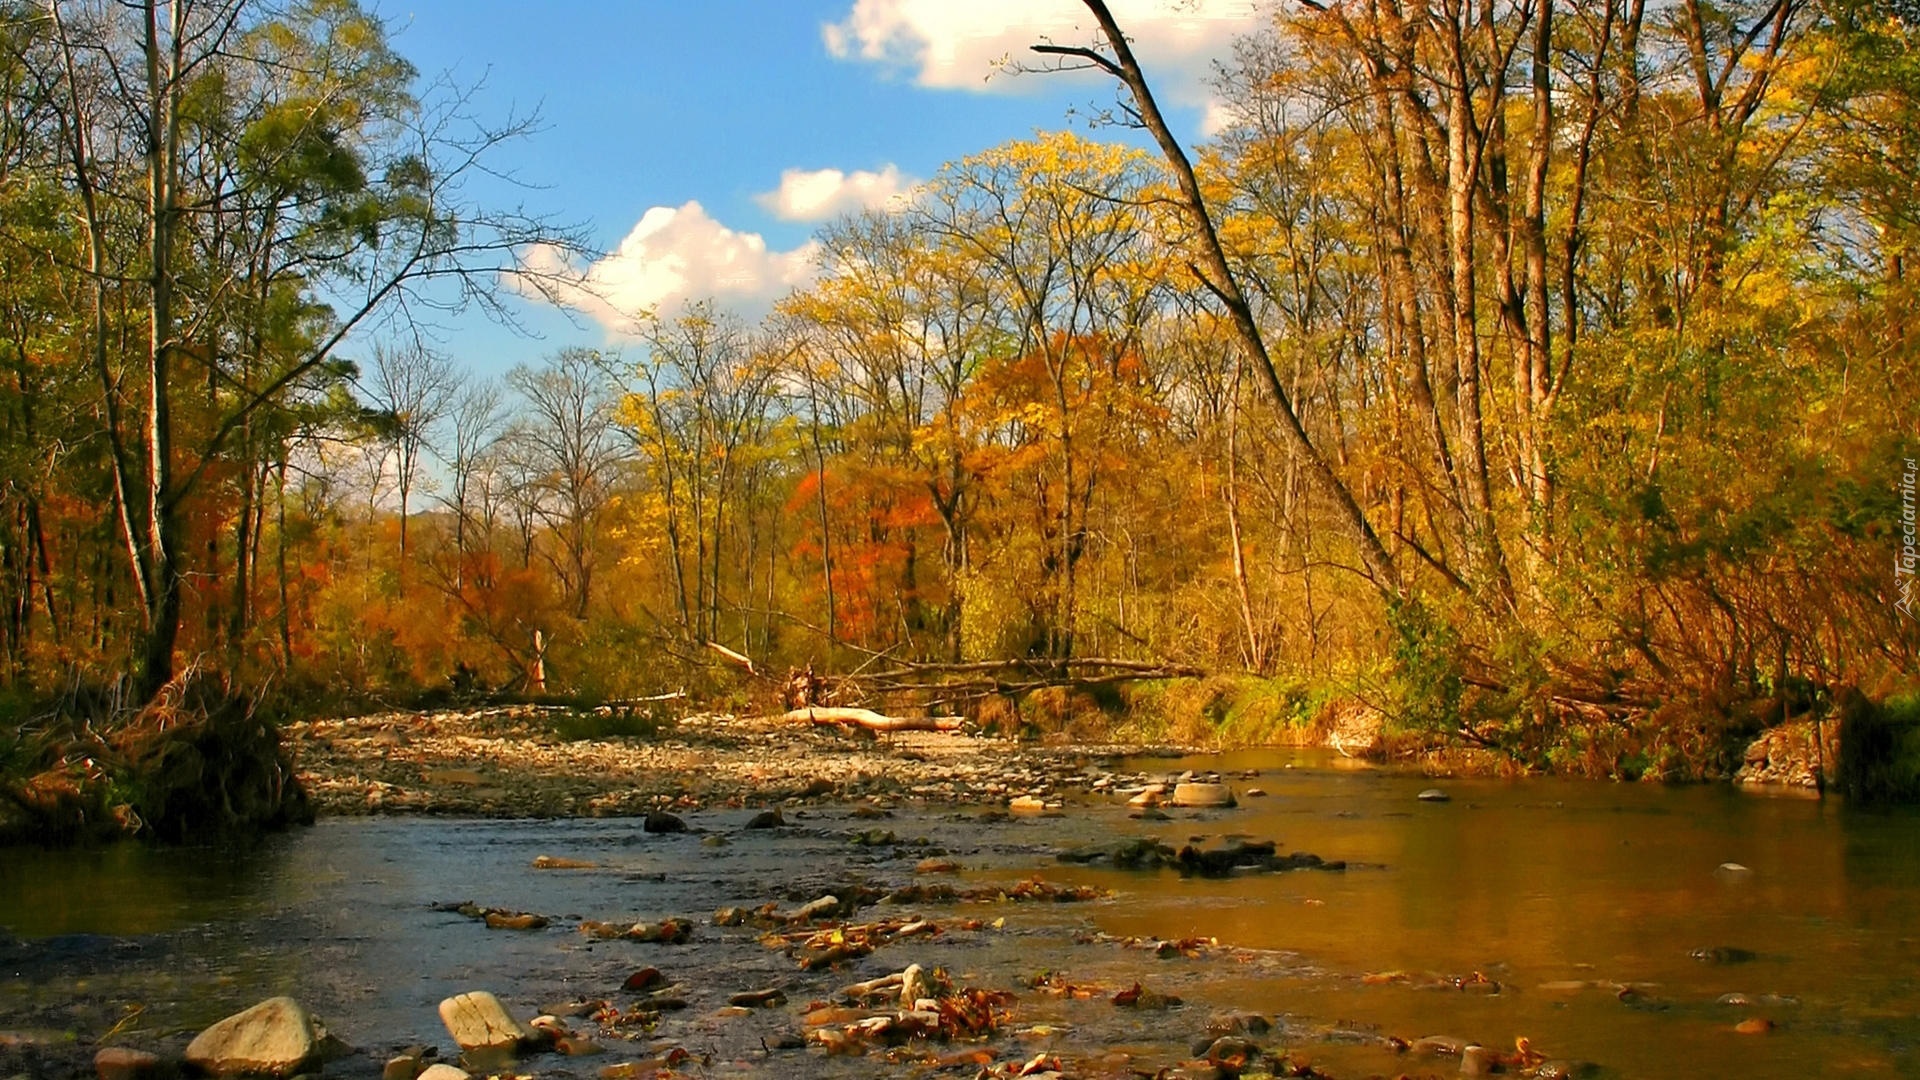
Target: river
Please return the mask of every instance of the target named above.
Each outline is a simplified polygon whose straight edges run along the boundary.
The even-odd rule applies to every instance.
[[[1595,1063],[1604,1077],[1920,1076],[1920,811],[1859,812],[1833,800],[1756,796],[1719,787],[1663,787],[1549,779],[1440,781],[1344,767],[1323,753],[1266,751],[1194,759],[1108,762],[1118,771],[1222,770],[1239,790],[1265,789],[1233,810],[1171,810],[1171,821],[1131,820],[1119,799],[1070,802],[1061,816],[1007,818],[974,808],[896,806],[886,819],[854,819],[845,805],[788,811],[791,829],[744,831],[748,810],[689,812],[690,834],[643,834],[634,818],[499,822],[427,817],[332,819],[242,851],[0,851],[0,1032],[58,1047],[46,1061],[85,1061],[97,1040],[164,1046],[270,993],[296,995],[362,1053],[328,1068],[329,1075],[375,1075],[386,1052],[413,1042],[449,1046],[434,1005],[459,990],[491,989],[524,1016],[545,1004],[585,998],[624,1000],[619,983],[632,969],[655,965],[677,980],[688,1009],[664,1017],[656,1035],[689,1049],[712,1075],[906,1075],[900,1064],[760,1048],[768,1033],[797,1027],[800,1006],[843,985],[919,962],[962,983],[1016,991],[1012,1025],[993,1045],[1007,1058],[1054,1050],[1081,1076],[1178,1062],[1220,1009],[1252,1010],[1280,1019],[1268,1042],[1336,1077],[1455,1072],[1457,1063],[1399,1055],[1383,1039],[1446,1035],[1509,1049],[1520,1036],[1551,1057]],[[920,904],[949,933],[892,944],[838,972],[807,974],[748,930],[707,926],[716,907],[793,903],[856,884],[898,887],[929,854],[958,861],[963,889],[1032,877],[1111,891],[1089,904]],[[1056,862],[1055,852],[1124,835],[1213,844],[1235,834],[1347,861],[1349,869],[1195,878]],[[685,946],[590,941],[574,928],[579,919],[656,919],[693,916],[701,926]],[[555,916],[546,931],[494,931],[433,905],[458,900]],[[524,1072],[590,1077],[632,1048],[611,1041],[604,1058],[533,1058]],[[731,992],[782,985],[794,1004],[745,1017],[718,1014]],[[1113,1007],[1110,994],[1137,981],[1188,1004],[1160,1014]],[[1044,995],[1022,985],[1043,970],[1104,992],[1086,1000]],[[1126,939],[1215,938],[1219,945],[1165,958]],[[533,870],[539,854],[593,862],[594,870]],[[896,842],[856,846],[849,838],[877,828]],[[1773,1023],[1763,1035],[1735,1031],[1750,1018]],[[1417,793],[1437,785],[1450,801],[1421,802]]]

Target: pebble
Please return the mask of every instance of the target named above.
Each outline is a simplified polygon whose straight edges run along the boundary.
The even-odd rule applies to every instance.
[[[1442,803],[1450,801],[1450,795],[1441,789],[1432,788],[1421,791],[1418,795],[1417,800],[1425,802]]]

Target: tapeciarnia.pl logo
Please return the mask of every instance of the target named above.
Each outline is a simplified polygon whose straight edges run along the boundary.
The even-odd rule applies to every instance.
[[[1920,562],[1920,542],[1917,537],[1920,527],[1916,522],[1916,479],[1920,472],[1915,458],[1905,458],[1900,483],[1901,508],[1900,519],[1900,540],[1895,559],[1896,610],[1912,619],[1916,618],[1913,606],[1916,569],[1916,564]]]

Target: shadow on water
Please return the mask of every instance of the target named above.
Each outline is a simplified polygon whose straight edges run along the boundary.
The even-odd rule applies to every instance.
[[[1120,762],[1121,770],[1159,773],[1191,767],[1257,771],[1266,794],[1229,811],[1173,811],[1169,822],[1131,821],[1117,799],[1074,805],[1060,818],[983,820],[978,809],[901,810],[881,821],[855,820],[844,806],[788,813],[797,828],[747,832],[743,811],[689,814],[690,835],[645,835],[634,820],[468,821],[435,818],[331,820],[242,852],[6,852],[0,876],[0,1000],[0,1030],[55,1030],[88,1045],[106,1031],[163,1044],[270,993],[295,993],[365,1054],[328,1072],[376,1072],[384,1050],[416,1041],[446,1045],[434,1004],[455,991],[492,988],[524,1015],[552,1001],[613,997],[632,969],[655,964],[677,980],[690,1009],[663,1018],[659,1033],[754,1075],[895,1075],[879,1059],[764,1058],[759,1039],[796,1021],[797,1004],[916,961],[972,984],[1006,989],[1045,969],[1112,990],[1139,980],[1192,1004],[1159,1017],[1022,992],[1017,1023],[1054,1025],[1004,1050],[1095,1055],[1118,1045],[1160,1066],[1180,1059],[1215,1008],[1286,1014],[1294,1048],[1337,1076],[1457,1069],[1396,1058],[1368,1035],[1446,1034],[1507,1047],[1519,1035],[1555,1055],[1597,1061],[1621,1077],[1901,1075],[1920,1070],[1920,815],[1729,791],[1561,781],[1442,781],[1341,768],[1323,754],[1257,753],[1202,760]],[[1004,927],[891,946],[840,971],[805,975],[751,933],[704,925],[717,906],[792,903],[856,884],[884,888],[925,880],[913,867],[931,853],[958,859],[964,884],[1009,883],[1037,872],[1056,883],[1099,885],[1114,897],[1094,904],[925,906],[937,921],[1006,918]],[[1121,835],[1216,844],[1237,833],[1356,864],[1347,873],[1301,872],[1204,879],[1056,863],[1056,851]],[[590,941],[573,928],[580,919],[654,919],[691,916],[702,925],[685,947]],[[552,930],[497,932],[431,905],[459,899],[555,916]],[[1229,950],[1163,960],[1087,930],[1125,938],[1214,937]],[[730,992],[766,985],[784,986],[795,1006],[741,1019],[719,1014]],[[605,1059],[542,1059],[540,1074],[594,1076]],[[592,861],[592,870],[534,871],[538,854]],[[895,842],[860,847],[850,837],[878,826]],[[1748,1017],[1774,1021],[1771,1035],[1736,1034]],[[1436,785],[1451,802],[1419,802],[1417,792]]]

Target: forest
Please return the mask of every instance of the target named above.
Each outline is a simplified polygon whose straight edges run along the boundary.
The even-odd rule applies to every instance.
[[[1915,463],[1920,451],[1920,10],[1872,0],[1315,0],[1283,5],[1217,69],[1229,123],[1185,157],[1169,136],[1155,153],[1114,137],[1159,118],[1118,38],[1033,53],[1021,79],[1088,65],[1118,76],[1107,127],[1042,133],[950,162],[899,207],[842,217],[818,234],[818,275],[754,322],[711,302],[625,313],[605,348],[526,346],[498,381],[436,343],[436,319],[545,301],[608,315],[577,267],[583,231],[478,194],[493,150],[536,133],[529,117],[478,117],[460,87],[422,79],[354,0],[0,3],[0,688],[18,725],[53,701],[146,702],[192,676],[318,708],[491,690],[619,701],[678,691],[746,705],[741,675],[709,642],[776,672],[797,668],[978,717],[1017,717],[1034,686],[1123,702],[1268,694],[1291,721],[1357,699],[1398,726],[1549,763],[1622,733],[1697,771],[1731,732],[1833,709],[1844,696],[1913,702],[1920,636],[1913,612]]]

